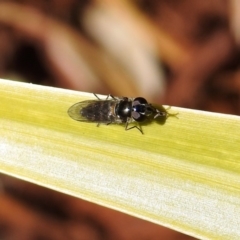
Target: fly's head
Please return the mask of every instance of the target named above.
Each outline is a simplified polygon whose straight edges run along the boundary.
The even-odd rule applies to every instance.
[[[156,108],[147,102],[146,99],[142,98],[143,97],[138,97],[133,100],[132,107],[132,117],[135,121],[140,122],[142,122],[148,119],[155,119],[159,117],[163,118],[168,116],[166,111],[162,111]]]

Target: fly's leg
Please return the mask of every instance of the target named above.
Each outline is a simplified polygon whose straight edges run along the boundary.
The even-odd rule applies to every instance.
[[[99,100],[102,100],[96,95],[98,94],[93,93],[95,97]],[[99,122],[98,125],[96,126],[99,126]]]
[[[109,95],[112,99],[117,100],[117,98],[110,94],[109,94],[107,98],[108,99]]]
[[[109,96],[110,97],[115,100],[117,99],[112,95],[110,93],[106,98],[105,100],[108,100]],[[103,100],[101,99],[97,96],[98,95],[94,93],[94,96],[99,100]]]
[[[99,123],[101,122],[97,123],[97,127],[99,127],[101,123]],[[113,122],[110,122],[106,123],[106,125],[108,125],[112,123]]]
[[[143,132],[141,128],[141,125],[140,127],[135,125],[136,126],[128,127],[129,121],[129,119],[128,119],[125,126],[125,130],[127,131],[128,130],[132,130],[130,129],[137,128],[143,135]]]
[[[105,101],[106,100],[110,99],[108,98],[110,97],[115,100],[127,100],[130,98],[124,97],[116,97],[110,94],[106,97]],[[98,94],[93,93],[95,97],[99,100],[103,100],[101,99],[96,95]]]
[[[137,128],[143,135],[143,132],[141,128],[137,126],[136,125],[128,128],[128,124],[127,122],[125,129],[126,130],[130,130],[134,128]]]

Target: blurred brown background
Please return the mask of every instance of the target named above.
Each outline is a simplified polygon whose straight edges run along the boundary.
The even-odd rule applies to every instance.
[[[42,1],[38,0],[6,1],[0,0],[0,77],[14,80],[91,92],[121,96],[144,96],[151,102],[240,115],[240,109],[240,56],[239,52],[240,30],[240,2],[236,0],[194,0],[127,0],[57,0]],[[59,240],[63,239],[94,240],[167,239],[192,239],[192,238],[159,226],[114,211],[5,176],[1,175],[0,180],[0,240]]]

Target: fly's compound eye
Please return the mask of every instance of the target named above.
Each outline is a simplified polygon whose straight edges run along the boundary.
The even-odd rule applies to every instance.
[[[142,113],[136,112],[138,111],[133,111],[132,114],[132,118],[136,121],[138,122],[142,122],[146,120],[146,116],[141,114]]]
[[[132,118],[136,121],[141,122],[145,120],[146,118],[145,114],[146,110],[146,108],[145,103],[140,104],[139,102],[134,100],[132,108]],[[145,98],[144,100],[146,101]]]
[[[134,99],[133,102],[133,106],[140,104],[148,104],[148,103],[145,98],[139,97],[138,97]]]

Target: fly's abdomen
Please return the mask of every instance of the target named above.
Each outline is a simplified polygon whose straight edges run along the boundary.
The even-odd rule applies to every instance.
[[[113,117],[111,114],[111,108],[112,102],[110,101],[94,101],[81,109],[80,113],[82,116],[84,118],[89,121],[93,122],[104,123],[110,123],[113,121]]]

